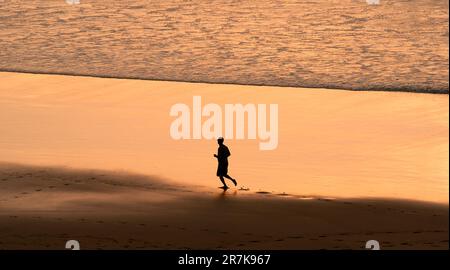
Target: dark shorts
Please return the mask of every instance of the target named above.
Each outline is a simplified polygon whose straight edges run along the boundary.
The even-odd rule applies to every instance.
[[[224,176],[228,174],[228,162],[219,162],[217,170],[217,176]]]

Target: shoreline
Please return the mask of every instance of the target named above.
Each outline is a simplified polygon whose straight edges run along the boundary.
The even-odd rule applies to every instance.
[[[340,91],[369,92],[403,93],[427,94],[448,95],[449,93],[449,88],[443,89],[434,89],[424,88],[416,89],[416,87],[406,86],[391,87],[375,86],[368,88],[345,88],[338,85],[301,85],[289,84],[285,85],[269,84],[249,84],[230,82],[201,81],[197,80],[192,81],[188,80],[180,80],[162,79],[147,77],[149,78],[134,76],[114,76],[98,74],[99,75],[81,73],[63,72],[47,72],[12,69],[0,69],[0,73],[15,73],[39,75],[45,75],[66,76],[75,77],[98,78],[108,79],[127,80],[137,80],[155,82],[165,82],[197,84],[223,85],[242,86],[272,87],[285,89],[288,88],[298,88],[298,90],[307,89],[313,90],[314,89]]]

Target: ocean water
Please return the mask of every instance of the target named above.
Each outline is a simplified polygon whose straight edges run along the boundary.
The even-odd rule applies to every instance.
[[[197,1],[175,0],[109,0],[81,0],[79,5],[68,5],[65,0],[28,1],[4,0],[0,2],[0,70],[91,75],[97,76],[243,84],[359,89],[390,90],[431,92],[448,92],[449,65],[448,0],[381,0],[379,5],[368,5],[366,0],[314,0],[310,1],[274,0],[201,0]]]

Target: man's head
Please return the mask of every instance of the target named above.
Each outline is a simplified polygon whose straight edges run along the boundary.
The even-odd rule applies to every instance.
[[[224,138],[223,137],[219,137],[217,140],[217,141],[219,145],[223,145],[224,141]]]

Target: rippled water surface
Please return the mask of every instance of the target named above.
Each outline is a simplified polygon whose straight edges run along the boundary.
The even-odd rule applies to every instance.
[[[154,79],[290,86],[369,89],[386,89],[448,92],[448,0],[381,0],[381,5],[368,5],[365,0],[348,0],[284,1],[268,0],[246,1],[218,0],[209,1],[161,0],[144,1],[140,0],[119,1],[81,0],[81,5],[67,5],[64,0],[24,1],[0,0],[0,69],[47,73],[45,72]]]

